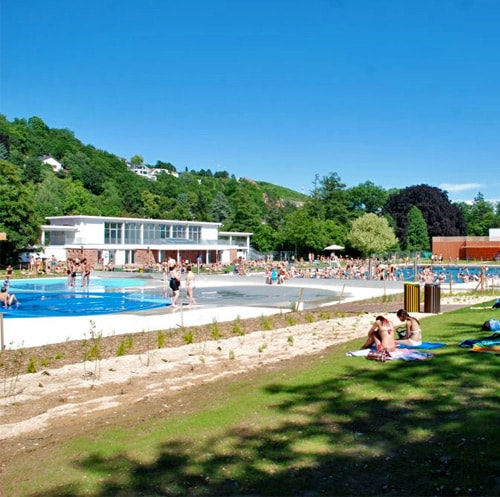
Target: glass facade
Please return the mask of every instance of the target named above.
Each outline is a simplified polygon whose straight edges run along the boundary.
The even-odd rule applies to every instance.
[[[144,233],[143,244],[154,244],[165,243],[170,237],[170,225],[160,223],[156,223],[152,224],[146,223],[148,224],[144,224]]]
[[[122,223],[105,223],[104,228],[105,232],[105,236],[104,238],[105,244],[122,244]]]
[[[199,226],[190,226],[189,233],[189,239],[193,241],[200,241],[201,239],[201,227]]]
[[[125,238],[124,240],[125,244],[141,244],[141,223],[125,223]]]
[[[186,239],[186,226],[182,225],[173,225],[172,230],[172,238],[177,239]]]

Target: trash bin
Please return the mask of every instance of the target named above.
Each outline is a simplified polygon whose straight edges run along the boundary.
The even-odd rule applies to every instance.
[[[424,313],[440,313],[440,285],[437,283],[426,283],[424,289]]]
[[[404,283],[404,309],[408,312],[420,312],[420,287],[419,283]]]

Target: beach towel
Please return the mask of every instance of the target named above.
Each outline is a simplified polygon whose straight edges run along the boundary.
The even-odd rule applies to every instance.
[[[369,353],[371,349],[362,349],[360,350],[350,351],[346,353],[346,356],[359,357],[367,356]]]
[[[416,345],[398,344],[398,349],[434,349],[443,347],[447,344],[446,343],[434,342],[422,342],[422,344],[420,345]]]
[[[474,344],[471,349],[472,352],[483,352],[496,353],[500,353],[500,341],[493,341],[483,340],[485,341],[480,341]]]
[[[482,343],[486,343],[489,345],[500,345],[500,338],[496,338],[497,334],[495,334],[490,337],[485,339],[486,338],[480,339],[472,339],[462,341],[459,345],[460,347],[467,348],[471,348],[475,345]]]
[[[386,360],[402,360],[406,361],[425,360],[434,357],[434,354],[430,353],[421,352],[409,349],[399,349],[393,352],[390,352],[390,357]],[[362,350],[351,351],[346,353],[346,356],[357,357],[366,357],[372,349],[360,349]]]
[[[430,359],[434,357],[434,354],[430,353],[415,351],[417,350],[405,349],[398,349],[395,351],[390,353],[390,358],[387,360],[393,360],[416,361],[420,361]]]

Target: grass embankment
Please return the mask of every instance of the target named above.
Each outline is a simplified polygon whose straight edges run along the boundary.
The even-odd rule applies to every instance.
[[[277,496],[318,495],[339,496],[382,495],[405,496],[428,495],[500,495],[500,473],[498,467],[499,427],[498,392],[498,356],[487,353],[474,353],[457,345],[464,339],[487,337],[488,333],[479,331],[481,323],[490,317],[499,316],[500,310],[492,310],[488,304],[425,318],[422,323],[426,340],[445,342],[448,346],[436,350],[434,359],[418,362],[393,361],[381,363],[345,356],[345,352],[359,346],[359,341],[344,344],[314,358],[305,358],[263,373],[229,379],[198,387],[175,407],[166,408],[161,416],[141,420],[126,426],[118,419],[110,419],[107,427],[100,426],[86,436],[40,452],[4,470],[6,496],[103,496],[268,495]]]

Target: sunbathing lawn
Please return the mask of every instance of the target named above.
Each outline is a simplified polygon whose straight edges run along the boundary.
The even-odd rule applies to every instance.
[[[500,316],[500,309],[494,310],[485,305],[425,318],[422,322],[425,341],[448,343],[446,347],[432,351],[436,357],[426,361],[377,363],[361,357],[347,357],[346,352],[359,346],[359,341],[343,344],[317,356],[299,359],[255,373],[201,386],[179,397],[179,405],[153,418],[140,418],[129,424],[117,419],[107,426],[98,426],[92,434],[37,453],[35,457],[4,470],[4,495],[11,496],[210,496],[379,496],[496,496],[500,495],[500,471],[498,467],[499,429],[498,354],[478,353],[457,346],[462,340],[490,336],[479,328],[486,319]]]

